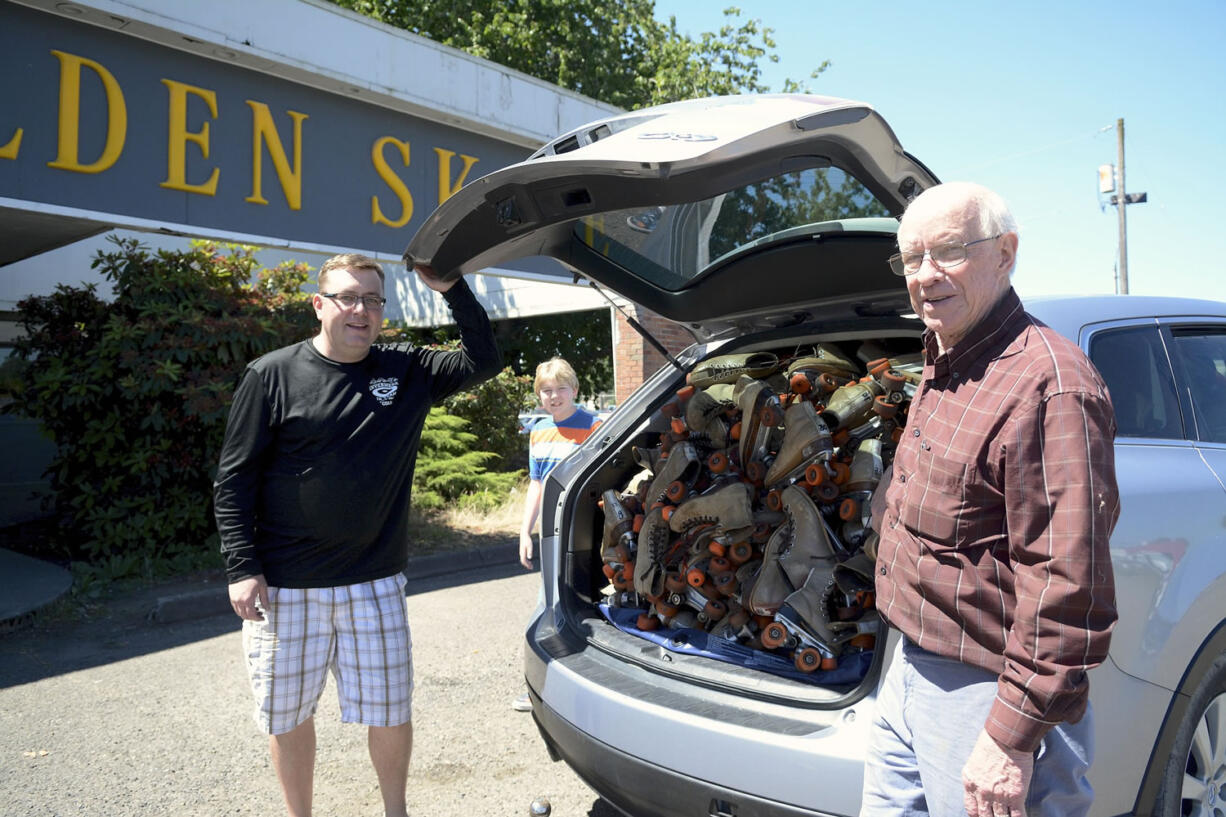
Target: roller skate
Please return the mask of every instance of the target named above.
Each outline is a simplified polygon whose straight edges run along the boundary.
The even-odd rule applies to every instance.
[[[816,460],[829,457],[833,450],[830,431],[817,415],[811,402],[795,402],[785,412],[783,443],[770,467],[765,473],[764,482],[768,487],[783,482],[794,482],[802,478],[806,468]]]
[[[686,500],[677,507],[668,520],[669,527],[675,532],[683,532],[696,525],[711,524],[725,531],[740,529],[750,526],[753,522],[751,504],[751,487],[740,480],[720,485],[713,491]]]
[[[757,378],[765,377],[780,368],[777,356],[771,353],[760,352],[755,353],[728,355],[713,357],[699,363],[686,377],[687,383],[698,389],[705,389],[713,385],[734,383],[742,376]]]
[[[680,482],[687,486],[692,485],[699,476],[702,469],[702,464],[692,443],[683,440],[672,446],[667,455],[662,457],[643,500],[645,509],[649,510],[658,503],[666,502],[669,485],[674,482]]]
[[[764,551],[761,568],[746,592],[742,593],[742,604],[753,613],[772,616],[787,596],[803,585],[816,568],[830,572],[835,562],[834,553],[825,526],[815,505],[808,495],[797,486],[789,486],[781,492],[782,506],[786,519],[772,534]]]
[[[783,421],[783,410],[778,397],[764,381],[743,375],[736,383],[734,395],[742,414],[740,423],[739,450],[743,473],[758,484],[765,478],[766,468],[763,462],[770,450],[769,444],[772,430]]]

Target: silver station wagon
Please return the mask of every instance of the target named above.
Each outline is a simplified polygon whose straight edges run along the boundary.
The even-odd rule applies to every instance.
[[[886,258],[896,250],[897,219],[907,202],[938,179],[902,149],[888,125],[866,104],[824,97],[780,95],[695,100],[611,117],[561,136],[527,160],[471,182],[432,214],[407,248],[406,259],[455,275],[538,255],[553,258],[562,269],[685,326],[696,342],[650,378],[545,484],[542,547],[545,601],[526,633],[525,672],[540,732],[553,756],[570,764],[611,806],[632,817],[757,817],[761,815],[855,815],[859,810],[863,757],[878,686],[894,640],[873,609],[871,509],[918,379],[921,326]],[[1095,815],[1223,815],[1226,767],[1226,304],[1180,298],[1102,297],[1029,299],[1026,309],[1082,346],[1107,380],[1119,423],[1116,453],[1122,512],[1111,542],[1120,610],[1108,660],[1090,676],[1096,726]]]

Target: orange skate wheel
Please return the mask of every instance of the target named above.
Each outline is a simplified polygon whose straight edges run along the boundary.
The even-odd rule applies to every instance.
[[[713,541],[706,545],[712,556],[721,557],[726,557],[727,549],[724,543]]]
[[[889,401],[885,395],[880,395],[874,398],[873,410],[883,419],[892,419],[897,413],[898,409],[898,405]]]
[[[723,451],[718,451],[711,454],[707,461],[707,464],[710,471],[717,474],[725,472],[729,465],[727,456]]]
[[[839,494],[839,488],[834,482],[827,482],[816,487],[816,492],[819,498],[824,502],[832,502],[838,498]]]
[[[685,496],[687,489],[685,484],[679,480],[670,483],[667,487],[665,493],[667,498],[674,503],[679,503]]]
[[[782,510],[783,505],[781,497],[781,492],[777,490],[772,490],[767,493],[766,502],[767,508],[773,511],[778,511]]]
[[[709,600],[704,607],[703,611],[711,621],[716,621],[723,618],[727,612],[727,607],[723,602],[716,600]]]
[[[666,521],[669,519],[675,510],[675,507],[671,505],[662,505],[662,519]]]
[[[793,394],[803,395],[808,393],[812,390],[812,385],[806,375],[802,373],[796,373],[791,378],[789,382],[789,388]]]
[[[645,518],[643,514],[636,514],[633,519],[632,525],[632,529],[635,534],[640,532]]]
[[[822,666],[823,660],[819,651],[811,647],[804,647],[795,651],[794,656],[794,664],[799,671],[803,672],[814,672]]]
[[[768,625],[762,630],[761,639],[764,646],[772,649],[781,647],[787,642],[788,636],[787,629],[782,623],[775,621]]]
[[[713,577],[713,583],[717,591],[724,596],[730,596],[737,590],[737,582],[734,572],[728,572],[719,574]]]
[[[875,644],[875,636],[871,634],[860,634],[850,639],[849,644],[854,647],[865,649],[871,649]]]
[[[673,433],[677,435],[684,435],[689,432],[683,419],[679,417],[673,417],[670,422],[670,427]]]
[[[685,578],[687,583],[692,587],[698,588],[702,586],[706,579],[706,575],[703,569],[699,567],[692,567],[687,570]]]
[[[686,580],[678,573],[668,572],[665,578],[665,586],[668,591],[672,593],[683,593],[688,586]]]
[[[708,563],[708,570],[712,575],[717,574],[730,572],[732,568],[732,564],[726,557],[720,556],[713,556]]]
[[[657,629],[660,623],[657,618],[646,613],[638,615],[636,622],[636,628],[643,631],[651,631]]]
[[[742,433],[742,425],[740,421],[733,423],[729,431],[729,439],[734,440],[740,440]]]
[[[745,468],[745,474],[752,483],[757,484],[761,484],[766,474],[766,469],[762,462],[754,460],[750,462]]]
[[[850,521],[858,516],[860,509],[860,504],[855,498],[847,497],[841,501],[838,511],[839,517],[844,521]]]
[[[687,385],[676,391],[676,396],[682,401],[687,401],[695,394],[696,388],[692,385]]]
[[[811,486],[817,486],[821,484],[826,480],[827,474],[825,469],[821,463],[813,463],[806,467],[804,476],[806,483]]]
[[[608,579],[612,580],[618,569],[612,564],[605,563],[602,567],[602,571]]]
[[[889,359],[884,357],[869,361],[866,365],[869,374],[876,375],[889,369],[890,368]]]
[[[821,669],[824,671],[829,671],[837,668],[837,659],[833,657],[821,657]]]
[[[846,483],[850,476],[850,468],[844,463],[835,461],[833,464],[834,472],[834,480],[835,484],[840,485]]]
[[[759,543],[765,543],[773,532],[773,528],[768,522],[756,523],[751,534],[751,541]]]
[[[665,618],[670,618],[676,615],[679,611],[678,607],[666,603],[661,601],[654,604],[654,607],[657,613]]]
[[[735,565],[739,565],[749,560],[752,555],[752,547],[749,542],[739,542],[732,545],[728,553],[729,560]]]
[[[622,577],[627,584],[632,584],[634,579],[635,569],[635,565],[633,561],[627,561],[623,564],[622,573]]]
[[[880,374],[880,381],[882,385],[888,393],[892,393],[901,392],[905,384],[905,378],[901,376],[898,372],[892,370],[888,370]]]

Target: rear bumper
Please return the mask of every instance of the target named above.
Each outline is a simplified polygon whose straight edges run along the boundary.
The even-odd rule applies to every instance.
[[[715,785],[706,781],[691,778],[646,762],[607,745],[576,728],[539,700],[533,692],[533,716],[552,756],[562,759],[607,802],[629,817],[810,817],[835,817],[829,813],[800,809]]]

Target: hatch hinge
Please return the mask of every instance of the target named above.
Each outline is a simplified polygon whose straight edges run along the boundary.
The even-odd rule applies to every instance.
[[[685,372],[684,368],[653,335],[632,317],[592,280],[584,278],[590,286],[603,297],[620,313],[630,326],[658,351],[662,354],[669,363],[679,371]],[[573,281],[578,282],[581,276],[575,273]]]

